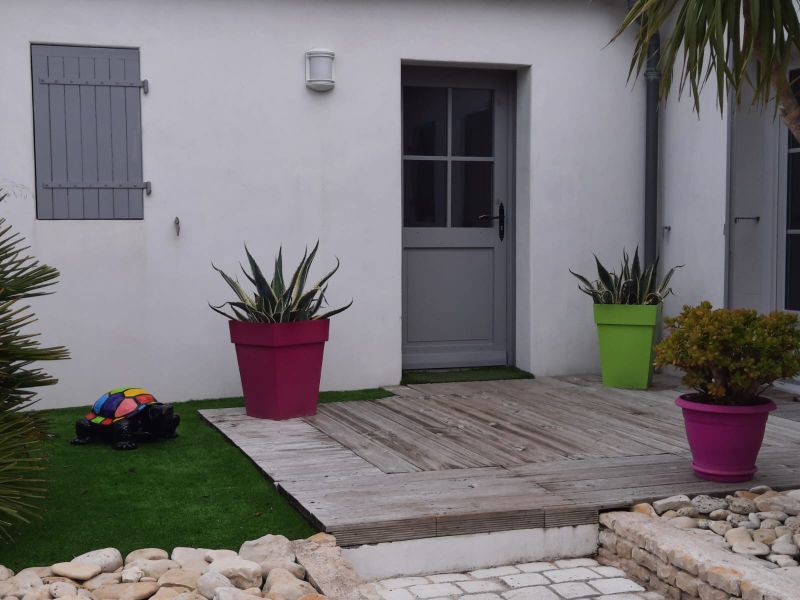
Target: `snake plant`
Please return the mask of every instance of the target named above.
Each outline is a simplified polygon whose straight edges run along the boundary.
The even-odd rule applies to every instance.
[[[571,274],[580,281],[579,289],[591,297],[596,304],[658,305],[673,291],[668,285],[674,273],[681,265],[673,267],[660,282],[657,275],[658,259],[648,266],[642,268],[640,263],[637,246],[632,262],[627,252],[623,249],[623,260],[620,267],[620,272],[613,271],[609,272],[595,255],[598,276],[598,280],[590,281],[585,277],[570,270]]]
[[[212,263],[212,267],[220,274],[236,295],[239,300],[226,302],[218,306],[208,305],[216,312],[231,320],[261,323],[280,323],[321,319],[327,319],[349,308],[353,303],[319,314],[326,302],[327,283],[340,267],[338,259],[335,267],[307,291],[305,289],[308,275],[319,246],[318,241],[310,253],[306,250],[301,261],[287,286],[283,273],[283,260],[281,247],[277,256],[271,281],[267,280],[259,266],[247,248],[245,249],[250,269],[250,273],[241,265],[243,273],[255,288],[253,295],[249,294],[236,279],[228,275]],[[226,306],[230,307],[230,314],[222,308]]]

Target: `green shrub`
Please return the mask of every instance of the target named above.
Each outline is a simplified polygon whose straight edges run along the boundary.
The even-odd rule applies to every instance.
[[[41,347],[34,334],[27,332],[27,326],[36,320],[28,306],[18,304],[23,300],[48,293],[43,290],[54,284],[58,276],[58,271],[24,254],[27,248],[20,245],[23,240],[20,235],[13,232],[4,219],[0,218],[0,539],[10,539],[10,529],[14,521],[26,521],[36,514],[36,500],[43,497],[44,488],[42,476],[43,464],[42,446],[43,424],[40,418],[33,413],[25,411],[36,399],[32,388],[53,384],[58,381],[33,365],[37,361],[67,359],[67,351],[61,347]],[[0,202],[7,196],[0,193]]]
[[[676,269],[681,267],[673,267],[659,283],[657,276],[658,259],[645,268],[641,267],[637,248],[631,261],[627,252],[623,249],[623,258],[619,272],[613,271],[609,272],[595,255],[596,266],[598,273],[598,280],[590,281],[585,277],[570,270],[570,273],[580,281],[579,289],[591,297],[595,304],[659,305],[673,291],[668,286]]]
[[[769,314],[761,314],[749,309],[714,309],[707,300],[696,307],[685,305],[680,316],[664,319],[671,334],[656,347],[656,366],[671,365],[684,371],[683,383],[699,392],[698,401],[715,404],[734,405],[753,405],[761,402],[760,396],[777,380],[800,375],[800,332],[797,315],[777,311]]]
[[[242,265],[241,270],[256,289],[252,297],[245,291],[236,279],[229,276],[212,264],[235,293],[239,301],[230,301],[217,306],[210,305],[213,310],[225,317],[232,320],[266,323],[279,323],[320,319],[326,319],[349,308],[353,301],[342,307],[319,314],[326,302],[327,283],[340,267],[337,258],[337,265],[309,290],[305,290],[306,281],[319,245],[318,241],[310,253],[306,252],[287,286],[283,274],[282,247],[276,259],[272,281],[267,281],[256,261],[245,247],[251,272],[249,274]],[[232,310],[231,315],[221,309],[226,305]]]

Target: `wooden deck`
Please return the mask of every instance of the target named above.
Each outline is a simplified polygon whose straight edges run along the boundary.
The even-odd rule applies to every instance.
[[[681,414],[673,402],[679,391],[677,380],[663,378],[648,392],[603,389],[594,378],[563,377],[525,380],[419,385],[390,388],[396,396],[377,401],[347,402],[321,405],[316,417],[280,422],[247,418],[241,409],[205,410],[200,414],[240,448],[310,520],[348,545],[501,530],[595,523],[600,511],[678,493],[724,493],[738,486],[701,481],[691,471]],[[785,394],[774,394],[780,408],[770,419],[755,481],[779,488],[800,487],[800,404]]]

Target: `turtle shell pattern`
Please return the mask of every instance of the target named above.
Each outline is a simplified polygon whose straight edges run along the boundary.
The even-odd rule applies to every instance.
[[[156,402],[156,398],[145,389],[132,387],[122,387],[111,390],[103,395],[96,401],[85,418],[96,425],[109,425],[124,418],[129,417],[144,409],[146,405]]]

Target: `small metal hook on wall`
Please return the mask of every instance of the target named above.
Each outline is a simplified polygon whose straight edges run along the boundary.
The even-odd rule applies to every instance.
[[[174,225],[176,236],[180,236],[180,233],[181,225],[179,217],[176,216],[174,220]]]

